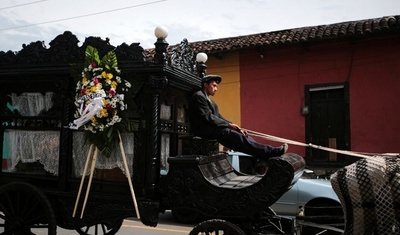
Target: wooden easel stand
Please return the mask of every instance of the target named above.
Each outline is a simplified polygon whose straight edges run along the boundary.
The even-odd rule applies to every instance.
[[[73,212],[72,217],[75,217],[83,185],[90,159],[91,161],[91,165],[89,179],[86,192],[82,210],[80,218],[84,217],[83,216],[87,201],[90,189],[94,171],[97,159],[98,153],[98,149],[96,146],[93,155],[92,154],[94,144],[91,144],[88,152],[85,164],[83,173],[81,179],[81,181]],[[135,208],[136,214],[138,219],[140,219],[140,215],[138,207],[137,202],[131,180],[130,173],[127,162],[123,144],[121,136],[119,132],[118,131],[119,141],[119,146],[120,148],[123,161],[125,172],[126,177],[127,177],[131,193]]]

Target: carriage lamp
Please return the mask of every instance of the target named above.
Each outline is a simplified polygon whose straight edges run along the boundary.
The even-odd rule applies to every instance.
[[[155,45],[155,49],[154,62],[157,64],[161,65],[165,65],[167,62],[167,48],[169,44],[168,44],[166,40],[165,40],[168,35],[168,31],[166,27],[162,26],[157,26],[155,29],[154,33],[157,39],[157,40],[154,45]]]
[[[155,29],[154,33],[157,39],[162,39],[162,40],[166,38],[168,35],[168,31],[166,27],[164,26],[157,26]]]
[[[206,64],[205,64],[208,58],[207,54],[203,52],[201,52],[196,55],[197,69],[200,77],[204,77],[205,76],[207,67]]]

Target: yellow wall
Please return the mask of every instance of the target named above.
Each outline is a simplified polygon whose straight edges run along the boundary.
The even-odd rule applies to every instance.
[[[214,56],[210,55],[207,62],[207,74],[217,74],[222,77],[222,81],[219,85],[218,90],[216,94],[212,99],[218,104],[221,114],[226,118],[234,123],[241,125],[240,114],[240,80],[239,57],[239,53],[230,53],[224,55],[224,58],[215,58]]]

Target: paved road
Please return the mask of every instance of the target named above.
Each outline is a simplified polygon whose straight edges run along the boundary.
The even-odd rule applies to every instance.
[[[159,224],[155,227],[151,227],[143,225],[140,221],[135,218],[130,219],[126,219],[117,234],[118,235],[170,235],[177,234],[175,235],[187,234],[191,231],[194,225],[183,225],[175,223],[170,212],[166,212],[165,214],[160,214]],[[66,230],[58,227],[57,231],[57,235],[77,235],[78,233],[73,230]],[[44,235],[47,233],[42,233]]]
[[[189,225],[185,224],[179,224],[175,222],[170,212],[168,211],[164,214],[160,214],[159,224],[155,227],[151,227],[143,225],[140,221],[135,218],[125,220],[121,228],[116,235],[181,235],[185,234],[188,235],[193,228],[196,224]],[[57,235],[75,235],[79,234],[76,231],[66,230],[58,228]],[[292,234],[288,232],[284,234]],[[43,233],[42,235],[47,235]]]
[[[125,220],[117,235],[181,235],[185,234],[188,235],[193,228],[196,224],[189,225],[187,224],[179,224],[175,222],[172,216],[171,212],[168,211],[164,214],[160,214],[159,218],[159,222],[157,227],[151,227],[143,225],[141,221],[135,218],[129,218]],[[79,233],[74,230],[68,230],[58,227],[57,230],[57,235],[79,235]],[[33,233],[37,235],[47,235],[48,231],[47,229],[34,229]],[[4,228],[0,227],[0,234],[4,232]],[[88,234],[95,234],[92,229]]]
[[[129,218],[125,220],[117,235],[181,235],[185,234],[188,235],[193,228],[196,224],[189,225],[187,224],[179,224],[175,222],[170,212],[168,211],[164,214],[160,214],[159,221],[157,227],[151,227],[143,225],[141,221],[135,218]],[[57,235],[79,235],[79,233],[74,230],[68,230],[58,227],[57,230]],[[48,231],[47,229],[34,229],[33,234],[40,235],[47,235]],[[4,228],[0,227],[0,234],[4,232]],[[94,234],[92,230],[87,233]],[[287,234],[292,234],[288,232]]]
[[[156,227],[151,227],[143,225],[141,221],[135,218],[126,219],[120,229],[117,233],[117,235],[173,235],[177,235],[188,234],[192,229],[195,225],[184,225],[178,224],[174,221],[171,213],[168,211],[164,214],[160,214],[159,223]],[[57,235],[79,235],[79,233],[74,230],[68,230],[58,227],[57,230]],[[37,235],[47,235],[48,231],[47,229],[34,229],[33,233]],[[4,232],[4,228],[0,226],[0,234]],[[94,234],[93,231],[89,231],[89,234]],[[0,222],[4,224],[4,220]]]

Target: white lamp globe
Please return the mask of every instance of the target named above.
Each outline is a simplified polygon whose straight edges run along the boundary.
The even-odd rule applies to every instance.
[[[207,61],[208,57],[206,53],[202,52],[201,52],[197,54],[196,57],[196,61],[201,63],[205,63]]]
[[[168,35],[168,29],[164,26],[157,26],[155,29],[154,33],[157,39],[165,39]]]

